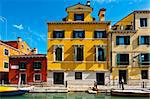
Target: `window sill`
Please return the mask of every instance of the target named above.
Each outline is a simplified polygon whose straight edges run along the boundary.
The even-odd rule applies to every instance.
[[[53,61],[53,63],[62,63],[64,61]]]
[[[107,61],[96,61],[94,62],[101,63],[105,63]]]
[[[150,44],[139,44],[139,46],[150,46]]]
[[[27,69],[18,69],[21,71],[25,71]]]
[[[116,46],[129,46],[131,44],[124,45],[126,44],[119,44],[117,45],[116,43]]]
[[[37,83],[41,83],[41,80],[36,80],[33,82]]]
[[[92,38],[92,40],[107,40],[109,38]]]
[[[139,29],[148,29],[148,26],[144,27],[139,27]]]
[[[40,71],[42,69],[33,69],[36,71]]]
[[[119,67],[128,67],[129,65],[130,64],[126,65],[116,65]]]

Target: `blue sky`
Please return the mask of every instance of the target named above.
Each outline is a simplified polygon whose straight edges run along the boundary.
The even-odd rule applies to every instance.
[[[5,40],[16,40],[18,36],[19,37],[22,37],[33,49],[34,47],[38,48],[38,53],[46,53],[47,51],[47,24],[45,24],[49,21],[61,21],[67,14],[64,9],[79,2],[85,5],[86,1],[87,0],[0,0],[0,39]],[[98,21],[98,16],[97,16],[99,9],[104,7],[107,9],[106,14],[106,20],[111,20],[112,24],[116,22],[133,11],[136,10],[142,10],[149,9],[150,11],[150,0],[91,0],[91,5],[94,9],[92,16],[96,18]],[[6,33],[6,21],[1,17],[5,17],[7,20],[7,36]]]

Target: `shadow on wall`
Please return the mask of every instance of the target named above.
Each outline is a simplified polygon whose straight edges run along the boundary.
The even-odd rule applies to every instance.
[[[132,44],[133,50],[137,48],[138,46],[138,37],[136,37],[132,42]]]

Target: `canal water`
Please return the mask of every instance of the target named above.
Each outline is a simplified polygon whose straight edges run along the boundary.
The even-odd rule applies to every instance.
[[[150,97],[117,97],[106,95],[101,93],[97,95],[93,94],[91,94],[80,92],[81,93],[77,92],[79,93],[69,92],[71,93],[32,93],[31,95],[31,93],[20,96],[3,97],[0,97],[0,99],[150,99]]]

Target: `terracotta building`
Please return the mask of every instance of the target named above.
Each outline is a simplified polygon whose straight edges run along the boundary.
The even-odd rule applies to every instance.
[[[46,82],[47,80],[47,62],[46,55],[44,54],[34,54],[30,55],[14,55],[10,56],[9,61],[10,65],[9,66],[9,83],[12,84],[16,84],[20,83],[27,84],[32,84],[36,82]]]
[[[6,41],[0,40],[0,83],[8,83],[8,77],[9,67],[8,69],[9,65],[9,56],[14,55],[22,55],[31,54],[35,54],[37,50],[35,49],[31,49],[29,45],[24,41],[20,38],[22,37],[18,37],[18,38],[17,40],[9,41],[11,40]]]

